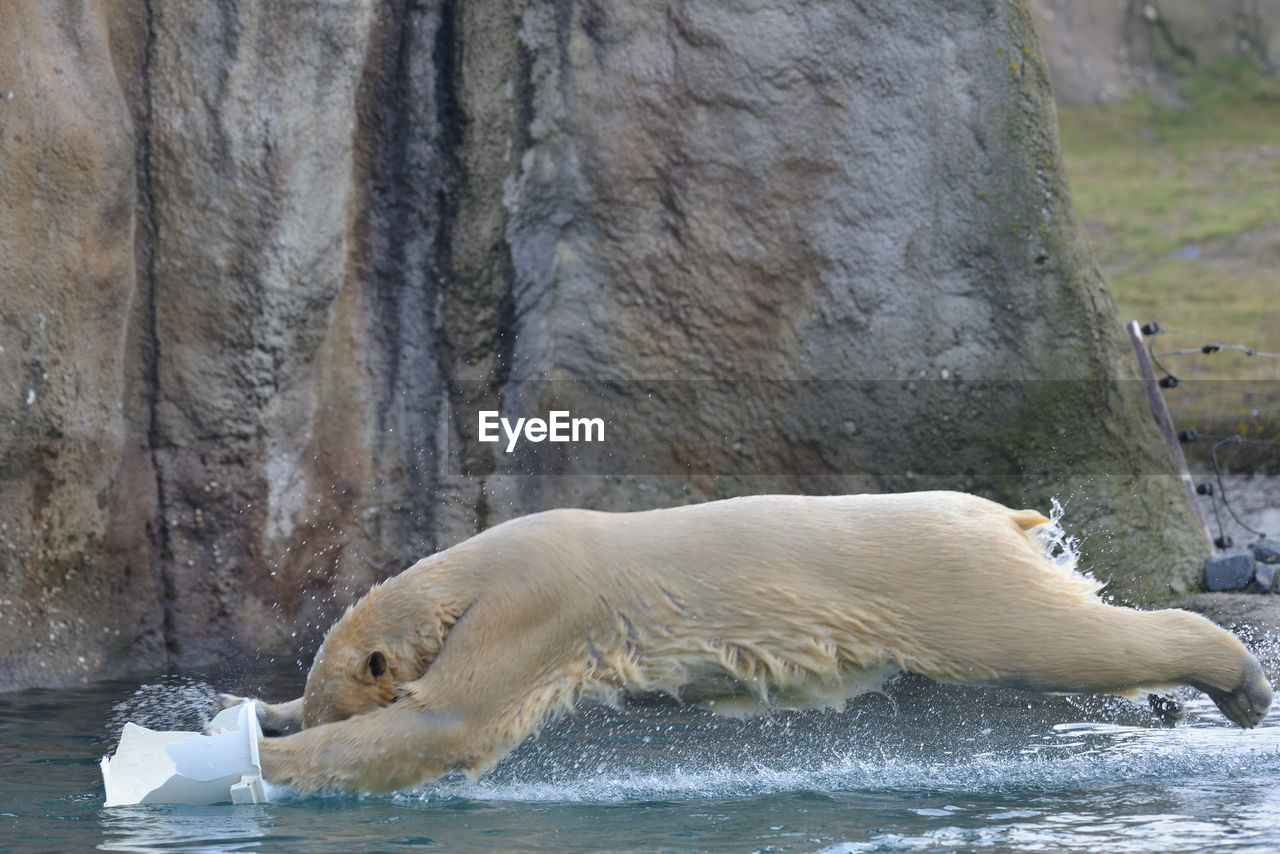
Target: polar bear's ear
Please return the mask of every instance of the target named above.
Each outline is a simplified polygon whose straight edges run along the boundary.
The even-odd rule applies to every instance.
[[[365,660],[361,675],[362,681],[373,683],[381,679],[388,671],[388,664],[386,656],[383,652],[374,650]]]

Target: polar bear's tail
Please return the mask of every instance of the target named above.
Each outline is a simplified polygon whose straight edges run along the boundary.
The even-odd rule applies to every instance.
[[[1056,524],[1055,520],[1045,516],[1041,513],[1037,511],[1029,509],[1013,511],[1013,521],[1025,532],[1041,526]]]
[[[1061,523],[1065,510],[1055,497],[1048,517],[1035,510],[1011,511],[1011,518],[1057,577],[1068,582],[1084,596],[1093,598],[1102,587],[1101,583],[1078,570],[1080,555],[1080,540],[1066,532]]]

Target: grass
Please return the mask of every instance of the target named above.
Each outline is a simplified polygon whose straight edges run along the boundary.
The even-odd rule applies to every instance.
[[[1183,86],[1178,107],[1142,97],[1112,106],[1061,109],[1058,120],[1075,206],[1118,303],[1122,319],[1154,320],[1171,333],[1155,339],[1157,352],[1214,343],[1241,344],[1280,354],[1280,82],[1242,63],[1205,68]],[[1175,416],[1249,415],[1268,421],[1280,420],[1280,361],[1226,350],[1212,355],[1170,356],[1163,362],[1182,379],[1244,382],[1192,383],[1165,393]]]

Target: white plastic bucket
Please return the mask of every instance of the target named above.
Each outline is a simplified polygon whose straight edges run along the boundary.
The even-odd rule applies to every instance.
[[[106,806],[169,803],[200,805],[228,802],[237,803],[258,803],[266,801],[258,752],[258,739],[262,737],[253,700],[246,702],[215,715],[206,733],[152,730],[126,722],[114,757],[103,756],[101,767],[106,793]]]

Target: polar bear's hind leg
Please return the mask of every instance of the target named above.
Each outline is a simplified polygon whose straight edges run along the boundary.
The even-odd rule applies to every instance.
[[[1029,636],[1004,638],[1022,646],[1020,657],[1007,650],[1013,663],[993,681],[1035,690],[1065,693],[1107,693],[1134,696],[1185,684],[1205,692],[1231,721],[1244,728],[1253,728],[1265,717],[1271,701],[1271,688],[1258,661],[1235,636],[1201,616],[1178,609],[1143,612],[1094,601],[1058,612],[1048,612],[1035,628],[1040,640]]]
[[[1247,667],[1242,681],[1233,688],[1226,690],[1214,690],[1207,687],[1203,689],[1227,718],[1243,728],[1251,728],[1257,726],[1264,718],[1270,705],[1272,694],[1271,688],[1257,660],[1251,660],[1252,668]]]

